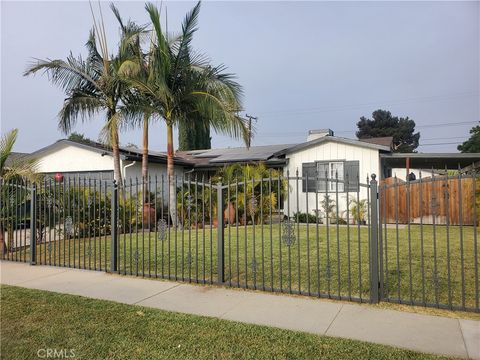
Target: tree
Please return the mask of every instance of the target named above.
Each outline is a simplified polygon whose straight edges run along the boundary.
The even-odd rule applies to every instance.
[[[203,119],[197,114],[198,118],[180,122],[178,127],[179,139],[179,150],[184,151],[189,150],[211,149],[211,144],[210,127],[207,121]]]
[[[356,124],[359,130],[355,133],[358,139],[365,139],[377,137],[382,137],[393,136],[393,152],[415,152],[415,149],[419,146],[420,133],[414,133],[415,129],[415,122],[407,117],[403,118],[394,116],[388,111],[384,110],[377,110],[372,113],[372,119],[361,117],[359,122]]]
[[[144,29],[129,21],[125,26],[118,11],[112,3],[111,8],[120,25],[121,37],[116,56],[109,55],[107,45],[103,22],[97,23],[94,16],[94,27],[86,44],[89,56],[84,60],[80,55],[76,58],[71,54],[64,60],[38,60],[27,68],[24,74],[26,76],[42,71],[48,75],[49,79],[53,84],[58,86],[65,92],[67,97],[59,114],[59,129],[68,135],[79,118],[83,121],[89,120],[98,113],[105,111],[106,115],[105,124],[102,132],[112,148],[114,163],[114,177],[118,184],[122,187],[119,146],[119,130],[128,112],[123,113],[122,100],[130,90],[118,75],[119,68],[122,63],[133,56],[132,40]]]
[[[38,162],[36,159],[26,156],[16,158],[12,158],[13,147],[17,139],[18,129],[13,129],[5,134],[0,141],[0,178],[6,181],[17,178],[25,178],[31,181],[35,181],[39,178],[39,174],[37,172]],[[7,167],[7,159],[10,159]]]
[[[469,133],[471,134],[470,138],[457,147],[458,150],[463,153],[480,153],[480,126],[477,125],[472,128]]]
[[[91,144],[95,142],[83,134],[82,133],[72,132],[68,137],[67,139],[71,141],[78,142],[78,143]]]
[[[35,181],[39,179],[41,175],[37,173],[38,161],[28,156],[14,157],[12,155],[13,147],[17,139],[18,131],[16,128],[3,135],[0,141],[0,176],[1,180],[0,187],[0,252],[3,257],[7,250],[5,239],[5,230],[8,231],[9,238],[7,244],[12,244],[13,240],[13,231],[19,220],[18,218],[19,214],[18,207],[27,200],[29,192],[26,188],[26,180]]]
[[[183,121],[193,119],[192,114],[198,114],[211,125],[214,130],[237,138],[241,137],[246,138],[247,130],[244,121],[237,114],[241,109],[241,87],[233,79],[233,75],[224,73],[225,66],[212,67],[204,55],[192,52],[191,42],[196,31],[200,6],[200,1],[186,16],[183,22],[181,34],[175,38],[169,38],[161,27],[159,10],[150,2],[146,6],[153,28],[150,41],[151,46],[146,56],[148,65],[144,67],[144,61],[127,60],[122,65],[122,73],[128,78],[131,85],[141,96],[133,96],[130,102],[131,111],[136,112],[141,111],[150,117],[164,120],[167,128],[167,171],[169,186],[170,215],[175,226],[177,222],[175,201],[176,195],[174,176],[174,161],[173,128]],[[132,105],[136,98],[137,106]]]

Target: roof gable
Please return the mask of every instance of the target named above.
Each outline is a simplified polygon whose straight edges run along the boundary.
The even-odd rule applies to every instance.
[[[299,144],[278,152],[274,156],[278,156],[295,152],[299,151],[328,142],[334,142],[349,145],[372,149],[387,152],[391,152],[390,147],[366,142],[362,141],[333,136],[325,136],[320,138]]]

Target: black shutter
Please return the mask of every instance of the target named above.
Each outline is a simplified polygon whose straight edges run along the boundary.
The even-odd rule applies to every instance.
[[[302,192],[316,192],[316,163],[312,162],[313,163],[303,163],[302,166]]]
[[[345,190],[345,192],[348,188],[348,191],[353,192],[357,192],[359,189],[359,161],[345,161],[344,166],[344,178],[346,183]]]

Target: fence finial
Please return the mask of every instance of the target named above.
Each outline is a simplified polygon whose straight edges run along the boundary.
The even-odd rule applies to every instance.
[[[376,180],[376,174],[372,173],[374,174],[371,174],[371,178],[373,182],[374,181]]]

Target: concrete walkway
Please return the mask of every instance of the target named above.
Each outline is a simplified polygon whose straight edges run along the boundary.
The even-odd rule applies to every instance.
[[[42,266],[31,266],[27,264],[2,261],[0,265],[2,284],[32,288],[138,305],[166,310],[199,315],[301,331],[324,335],[361,340],[424,352],[467,358],[480,359],[480,321],[456,319],[375,308],[365,305],[240,290],[217,287],[192,285],[174,282],[142,279],[91,271]]]

